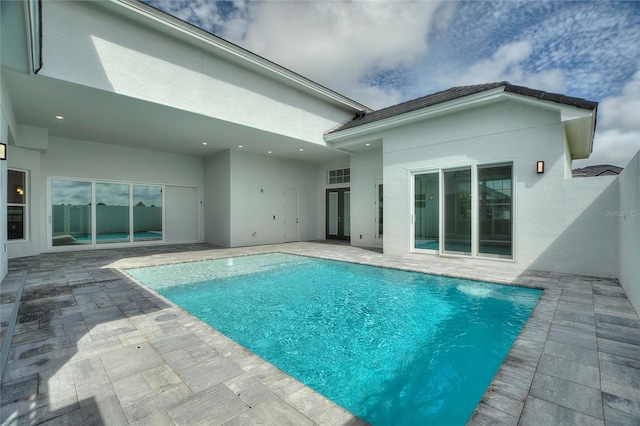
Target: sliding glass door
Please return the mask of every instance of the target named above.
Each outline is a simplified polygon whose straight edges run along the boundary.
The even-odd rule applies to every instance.
[[[128,184],[104,183],[95,183],[96,203],[96,244],[130,242],[130,219],[129,210],[130,193]]]
[[[414,248],[426,250],[439,250],[440,246],[439,227],[439,172],[434,173],[416,174],[414,177]]]
[[[448,170],[444,171],[444,252],[460,254],[471,254],[472,241],[471,240],[472,197],[471,188],[471,168],[462,168],[464,169]]]
[[[140,185],[133,185],[133,213],[134,241],[145,241],[162,240],[163,236],[162,227],[162,187],[158,186]]]
[[[431,250],[446,254],[513,259],[514,210],[513,199],[513,163],[498,164],[480,165],[430,172],[422,172],[413,174],[413,250]]]
[[[478,166],[478,201],[479,207],[478,211],[479,241],[478,254],[512,257],[512,213],[513,209],[512,202],[512,164],[507,165],[483,166]]]
[[[92,216],[91,212],[92,196],[92,186],[91,182],[76,181],[68,180],[51,180],[51,204],[52,246],[92,244]]]
[[[51,246],[84,245],[122,243],[163,240],[163,186],[139,185],[127,183],[97,182],[60,179],[52,179],[50,184],[51,204]]]

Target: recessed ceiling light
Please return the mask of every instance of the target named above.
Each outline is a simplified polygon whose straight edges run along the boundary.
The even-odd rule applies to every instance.
[[[268,154],[272,154],[272,151],[267,151]]]
[[[302,148],[300,148],[299,151],[302,152],[305,150]]]
[[[204,146],[207,146],[209,144],[206,142],[202,142],[203,147]]]
[[[243,148],[243,145],[238,145],[238,148]]]
[[[366,143],[365,146],[370,146],[371,144],[370,143]]]
[[[56,115],[55,118],[59,120],[63,120],[64,118],[64,116],[60,115]]]

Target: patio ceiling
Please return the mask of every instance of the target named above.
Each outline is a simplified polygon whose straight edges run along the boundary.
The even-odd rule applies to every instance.
[[[237,149],[240,144],[243,151],[266,155],[271,150],[273,156],[308,162],[319,163],[347,157],[346,153],[335,149],[197,114],[112,93],[36,75],[32,77],[3,70],[2,77],[10,95],[17,124],[48,129],[48,135],[52,136],[197,156],[209,156],[228,149]],[[57,114],[63,116],[63,120],[56,119]]]

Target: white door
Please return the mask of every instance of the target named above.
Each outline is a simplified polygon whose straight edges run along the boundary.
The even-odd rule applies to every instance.
[[[291,242],[299,240],[298,233],[299,226],[298,209],[298,188],[285,188],[284,221],[284,242]]]

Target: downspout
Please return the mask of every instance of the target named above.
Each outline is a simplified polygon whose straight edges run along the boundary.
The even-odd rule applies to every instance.
[[[25,14],[27,22],[27,34],[29,41],[29,55],[31,68],[34,74],[38,74],[43,67],[42,54],[42,0],[26,0],[25,5]]]

